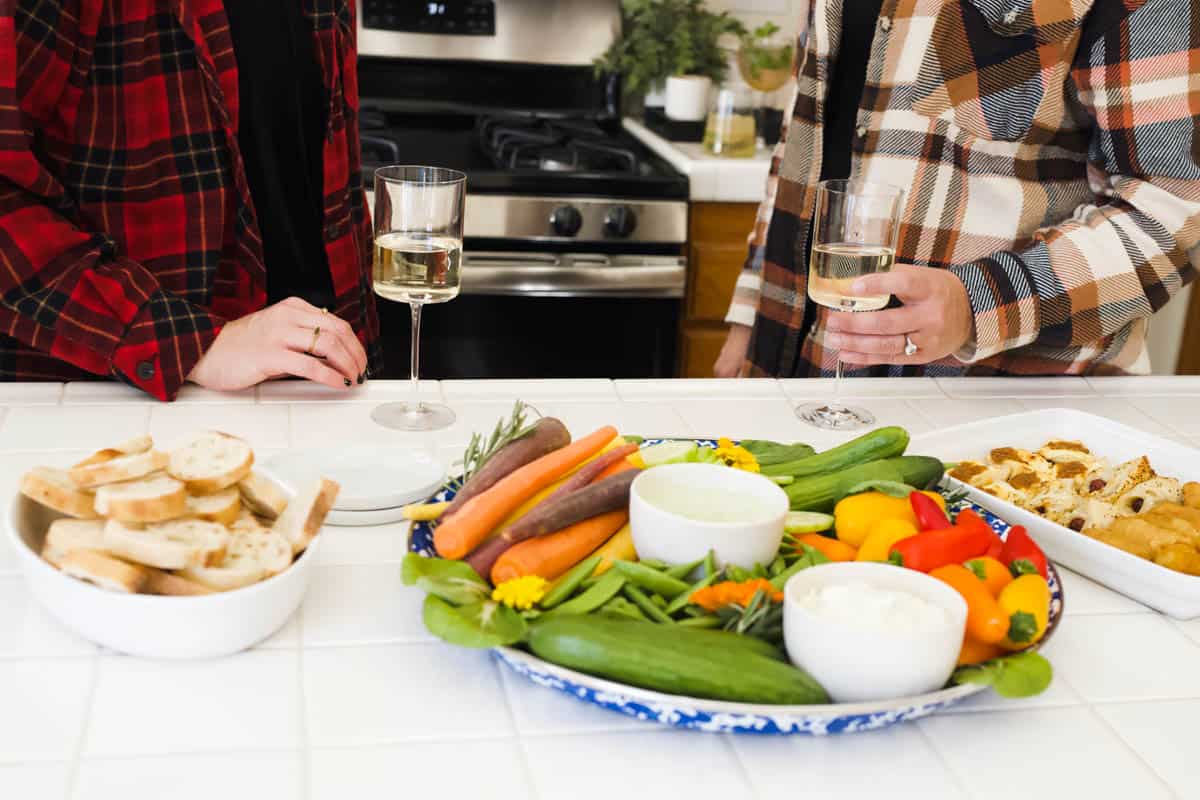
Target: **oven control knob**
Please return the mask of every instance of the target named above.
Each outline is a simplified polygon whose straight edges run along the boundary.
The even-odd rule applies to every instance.
[[[554,235],[562,237],[572,237],[578,233],[582,225],[582,216],[579,210],[573,206],[564,205],[555,208],[550,217],[550,225]]]
[[[614,206],[608,210],[604,220],[604,230],[609,237],[625,238],[631,235],[636,228],[637,220],[635,212],[629,206]]]

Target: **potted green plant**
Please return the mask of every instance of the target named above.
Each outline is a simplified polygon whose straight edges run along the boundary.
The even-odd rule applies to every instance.
[[[621,73],[626,96],[636,101],[659,90],[666,90],[665,107],[679,109],[690,119],[702,119],[707,109],[707,91],[711,82],[724,80],[728,67],[728,58],[718,41],[726,34],[741,37],[746,33],[744,26],[726,12],[715,13],[706,8],[703,0],[624,0],[622,7],[623,33],[597,62],[598,71]],[[698,97],[700,106],[697,112],[695,105]]]

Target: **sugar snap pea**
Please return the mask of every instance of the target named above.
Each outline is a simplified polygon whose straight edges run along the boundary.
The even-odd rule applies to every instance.
[[[786,569],[786,563],[783,556],[777,556],[770,564],[768,568],[769,577],[775,577]]]
[[[540,601],[539,605],[544,609],[551,609],[569,598],[579,588],[582,583],[590,577],[603,558],[600,556],[593,556],[581,562],[559,579]]]
[[[630,602],[623,597],[618,596],[612,598],[602,606],[600,608],[597,613],[625,617],[633,619],[647,621],[646,617],[636,605]]]
[[[716,581],[718,574],[714,572],[696,582],[685,592],[677,596],[665,609],[666,613],[673,614],[685,607],[689,602],[690,597],[693,593],[710,585]]]
[[[670,566],[665,562],[655,559],[640,559],[640,563],[649,568],[660,571],[667,569]]]
[[[686,591],[689,587],[687,583],[679,579],[647,567],[640,563],[625,561],[615,561],[612,569],[628,578],[630,582],[640,587],[659,594],[669,600],[673,599],[682,592]]]
[[[597,583],[582,594],[556,607],[552,613],[557,614],[586,614],[595,610],[611,599],[619,592],[626,582],[626,577],[611,571],[604,574]]]
[[[751,578],[751,573],[739,566],[734,564],[727,564],[725,570],[728,580],[740,583],[747,581]]]
[[[721,625],[721,621],[719,617],[709,614],[703,616],[693,617],[677,622],[678,625],[697,628],[714,628]]]
[[[717,569],[714,551],[710,550],[705,557],[703,561],[703,569],[705,577],[711,577],[717,575]]]
[[[653,621],[665,624],[673,624],[674,620],[658,607],[642,592],[636,587],[631,584],[626,584],[621,590],[624,595],[635,603],[640,610]]]
[[[664,573],[669,576],[680,579],[685,579],[704,562],[703,558],[690,563],[678,565],[668,568]]]

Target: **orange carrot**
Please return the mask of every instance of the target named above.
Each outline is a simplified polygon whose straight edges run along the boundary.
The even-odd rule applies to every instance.
[[[626,445],[625,439],[618,434],[599,451],[572,469],[568,471],[552,484],[546,487],[524,502],[501,522],[496,527],[491,533],[496,534],[511,525],[549,497],[568,480],[589,464],[606,453],[616,448]]]
[[[857,554],[857,549],[846,543],[817,533],[795,536],[797,543],[809,546],[819,551],[831,561],[836,562],[855,561]]]
[[[598,515],[548,535],[527,540],[514,546],[501,555],[492,568],[490,576],[494,586],[511,579],[531,575],[537,575],[547,580],[554,580],[593,552],[622,527],[628,521],[628,511],[620,510]]]
[[[639,469],[632,463],[627,458],[623,458],[607,467],[596,479],[597,482],[616,474],[632,469]]]
[[[439,556],[448,559],[459,559],[467,555],[502,521],[528,499],[560,478],[563,474],[596,453],[618,434],[612,426],[606,426],[538,459],[514,471],[483,492],[467,501],[455,514],[444,521],[434,531],[434,543]]]

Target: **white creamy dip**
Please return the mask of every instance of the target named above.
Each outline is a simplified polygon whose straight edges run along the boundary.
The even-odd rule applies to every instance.
[[[813,588],[799,599],[799,605],[814,615],[861,630],[873,632],[897,632],[910,633],[939,631],[950,624],[950,617],[944,609],[908,592],[880,588],[861,581]]]

